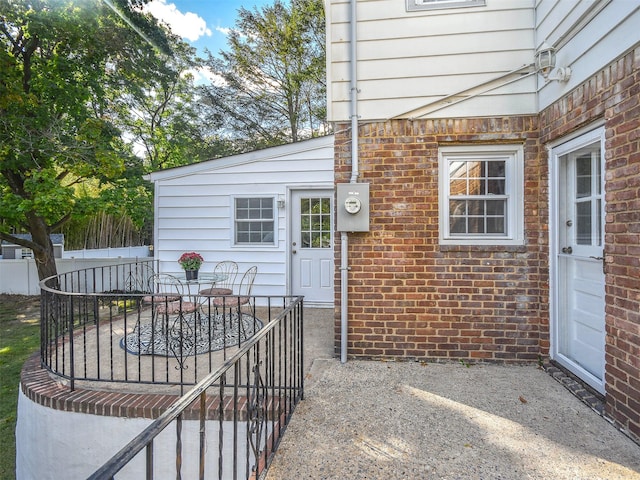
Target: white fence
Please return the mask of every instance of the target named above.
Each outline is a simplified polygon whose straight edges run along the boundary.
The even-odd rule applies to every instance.
[[[34,259],[20,259],[12,260],[8,259],[6,260],[0,260],[0,293],[28,295],[40,295],[39,280],[36,265]],[[146,256],[143,258],[137,257],[129,258],[88,258],[56,259],[57,270],[59,274],[82,269],[127,263],[142,259],[150,258]]]
[[[146,257],[153,256],[149,246],[135,246],[133,247],[125,247],[84,250],[71,250],[63,252],[63,258],[88,258],[92,259],[99,258],[116,258],[121,257],[125,258]]]

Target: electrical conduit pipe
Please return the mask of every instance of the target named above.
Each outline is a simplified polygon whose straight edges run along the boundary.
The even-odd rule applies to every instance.
[[[350,0],[350,17],[349,21],[350,31],[350,99],[351,121],[351,159],[352,167],[350,183],[358,183],[359,174],[358,151],[359,150],[358,139],[357,79],[357,0]],[[348,232],[341,232],[341,310],[341,363],[347,363],[348,323],[348,274],[349,270],[348,243]]]

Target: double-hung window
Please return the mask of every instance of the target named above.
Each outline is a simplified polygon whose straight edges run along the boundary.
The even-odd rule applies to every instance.
[[[258,244],[265,245],[273,245],[275,242],[275,234],[274,197],[236,197],[234,200],[234,236],[236,245]]]
[[[522,245],[524,240],[523,197],[523,150],[522,146],[506,145],[495,146],[468,146],[442,147],[439,152],[439,183],[440,243],[447,245]]]

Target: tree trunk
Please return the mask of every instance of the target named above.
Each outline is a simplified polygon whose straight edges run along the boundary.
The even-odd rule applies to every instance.
[[[57,275],[57,267],[55,262],[53,245],[49,235],[49,230],[44,220],[39,217],[29,217],[30,232],[32,237],[34,256],[38,273],[39,280],[52,276]]]

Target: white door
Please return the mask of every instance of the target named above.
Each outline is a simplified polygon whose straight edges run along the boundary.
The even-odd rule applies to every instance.
[[[293,191],[291,196],[292,214],[291,244],[290,248],[291,258],[291,275],[292,295],[304,295],[306,305],[323,306],[332,306],[334,301],[333,280],[334,276],[333,239],[333,207],[333,190],[311,190],[309,191]]]
[[[575,149],[571,150],[571,145],[555,157],[557,164],[556,172],[557,204],[556,223],[557,239],[555,265],[556,276],[555,309],[555,344],[552,349],[556,360],[600,392],[604,393],[605,335],[605,285],[604,262],[604,219],[603,158],[600,138],[586,137],[587,142],[574,142]]]

